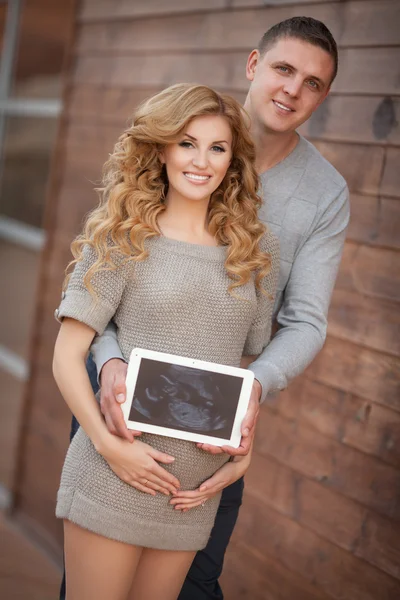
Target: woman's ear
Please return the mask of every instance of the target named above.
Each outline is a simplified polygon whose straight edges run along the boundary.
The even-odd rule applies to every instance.
[[[160,150],[158,155],[159,157],[160,162],[164,165],[165,164],[165,160],[164,151],[162,150]]]

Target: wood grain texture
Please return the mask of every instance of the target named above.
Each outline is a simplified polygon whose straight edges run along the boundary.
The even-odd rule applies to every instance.
[[[323,591],[296,573],[291,571],[270,555],[264,553],[262,554],[253,548],[252,544],[241,540],[230,545],[224,563],[224,569],[221,581],[224,594],[230,600],[293,600],[329,600],[332,596],[327,596]]]
[[[256,436],[255,451],[262,455],[271,456],[281,463],[307,477],[320,482],[338,493],[356,501],[384,516],[400,521],[400,483],[397,469],[361,452],[316,432],[316,430],[301,422],[291,421],[273,412],[266,407],[261,413],[259,420],[259,431],[264,432]]]
[[[123,47],[121,38],[112,36],[108,37],[105,32],[98,32],[97,43],[104,37],[104,47],[86,49],[77,65],[76,81],[97,85],[106,84],[110,86],[164,86],[180,81],[194,81],[216,87],[244,91],[248,90],[248,83],[245,74],[245,69],[248,52],[209,52],[198,54],[193,53],[173,52],[164,56],[160,50],[153,53],[126,55],[126,53],[137,51],[135,47]],[[341,51],[340,64],[345,66],[340,70],[332,88],[334,93],[393,95],[400,94],[400,66],[396,74],[392,66],[400,64],[400,48],[370,48],[352,49]],[[135,42],[128,36],[127,43]]]
[[[336,288],[333,295],[329,313],[329,319],[328,332],[338,338],[346,340],[374,350],[391,354],[400,357],[400,317],[398,303],[389,300],[369,297],[361,293]]]
[[[349,242],[345,246],[341,264],[337,281],[337,287],[358,292],[367,296],[385,299],[389,300],[398,301],[400,294],[400,278],[398,266],[399,258],[399,254],[396,250],[379,248],[374,248]]]
[[[255,8],[247,10],[232,10],[200,14],[171,16],[164,18],[153,18],[112,21],[116,18],[116,11],[110,2],[110,11],[103,23],[83,25],[77,51],[109,50],[161,51],[180,50],[189,51],[211,49],[241,49],[248,50],[257,46],[259,40],[267,29],[278,22],[293,16],[293,6]],[[340,46],[365,46],[394,45],[398,44],[399,5],[396,0],[380,0],[379,5],[369,0],[357,0],[348,2],[304,4],[296,6],[296,12],[323,21],[329,28]]]
[[[313,139],[317,139],[363,143],[367,144],[374,143],[383,145],[387,144],[400,145],[400,99],[395,97],[371,97],[330,95],[316,111],[306,123],[299,128],[299,132]]]
[[[345,142],[355,145],[355,156],[351,158],[351,147],[347,152],[348,159],[347,172],[355,165],[362,145],[368,153],[366,145],[375,144],[382,146],[389,144],[400,145],[400,100],[394,97],[370,97],[330,95],[311,117],[307,123],[300,127],[300,132],[318,143]],[[118,87],[108,87],[107,82],[103,85],[87,85],[86,75],[82,76],[82,82],[76,83],[71,92],[71,103],[68,109],[70,115],[76,119],[84,117],[95,122],[110,121],[123,124],[133,112],[134,107],[140,102],[160,90],[162,86],[142,87],[137,81],[134,88],[125,86],[124,82]],[[246,92],[222,87],[216,82],[215,87],[232,95],[243,103]],[[388,171],[387,180],[389,186],[386,195],[398,195],[396,182]],[[353,176],[360,178],[369,176],[358,169],[353,168]],[[81,68],[78,63],[77,72],[87,73],[88,77],[92,77],[86,66]],[[209,75],[203,83],[210,84],[213,76]],[[394,153],[393,164],[398,164],[394,149],[389,149]],[[242,65],[237,64],[235,70],[242,71]],[[339,155],[331,149],[330,156]],[[390,153],[388,167],[392,165]]]
[[[90,21],[102,21],[112,19],[124,19],[135,18],[152,15],[158,18],[175,13],[208,12],[228,7],[228,0],[185,0],[184,4],[181,0],[170,0],[166,2],[163,0],[136,0],[133,2],[130,0],[101,0],[83,0],[79,13],[78,18],[81,22]]]
[[[234,541],[249,539],[254,550],[263,555],[272,555],[287,569],[304,577],[332,598],[339,600],[375,600],[379,598],[387,600],[395,600],[400,592],[400,582],[382,571],[371,569],[369,564],[325,540],[288,518],[265,506],[260,500],[247,496],[233,537]]]
[[[268,399],[268,406],[275,412],[292,421],[298,421],[314,429],[318,432],[332,439],[357,449],[365,453],[370,454],[400,469],[400,414],[392,409],[374,403],[359,397],[352,393],[321,383],[304,376],[294,381],[276,400]]]
[[[11,521],[6,519],[5,515],[0,514],[0,597],[6,600],[20,600],[24,598],[31,600],[52,600],[59,594],[60,572],[53,562],[33,543],[24,536],[22,531],[14,525]]]
[[[345,179],[351,192],[358,194],[364,194],[375,195],[379,193],[380,189],[380,184],[385,157],[385,148],[378,146],[367,146],[363,144],[354,144],[336,143],[321,141],[314,141],[314,144],[321,153],[341,174]]]
[[[396,524],[368,509],[358,502],[344,496],[318,482],[314,481],[269,457],[254,453],[251,465],[246,477],[246,491],[244,507],[246,507],[247,497],[255,498],[278,513],[289,518],[339,547],[365,559],[369,563],[396,577],[399,575],[399,559],[400,546],[397,534],[400,528],[400,524]],[[381,532],[379,552],[373,555],[371,551],[375,538]],[[393,531],[391,536],[389,527],[392,522]]]
[[[387,151],[384,173],[380,190],[382,194],[395,197],[400,199],[400,148],[389,148]]]
[[[324,347],[306,372],[310,378],[330,386],[336,387],[366,399],[399,411],[400,407],[400,374],[398,357],[394,357],[347,341],[334,338],[329,336]]]

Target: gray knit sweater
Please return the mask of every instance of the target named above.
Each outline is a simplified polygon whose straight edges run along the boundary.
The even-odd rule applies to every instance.
[[[114,319],[118,329],[118,342],[126,360],[134,346],[238,367],[243,354],[259,354],[270,340],[273,303],[279,271],[279,244],[274,234],[266,234],[260,247],[272,254],[272,270],[262,281],[266,294],[256,290],[253,280],[237,289],[238,299],[228,293],[229,279],[224,265],[226,248],[195,245],[160,237],[153,238],[147,242],[150,257],[139,263],[129,262],[113,271],[108,270],[97,273],[91,281],[98,295],[96,301],[86,288],[82,279],[95,258],[93,250],[86,247],[83,260],[77,264],[57,313],[59,318],[70,317],[86,324],[101,334],[110,319]],[[167,497],[161,494],[154,497],[138,491],[118,478],[95,449],[81,428],[70,446],[64,466],[57,504],[57,516],[69,519],[99,534],[128,543],[163,549],[198,550],[207,544],[219,502],[219,495],[208,501],[205,506],[183,513],[173,510]],[[175,457],[175,462],[167,468],[179,479],[182,489],[195,489],[223,465],[229,457],[225,454],[215,456],[198,449],[194,443],[144,433],[141,439],[154,447]]]

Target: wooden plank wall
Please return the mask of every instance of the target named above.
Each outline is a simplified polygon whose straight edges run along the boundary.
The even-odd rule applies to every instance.
[[[228,599],[262,600],[394,600],[400,596],[400,274],[399,265],[400,169],[400,3],[396,0],[300,1],[225,0],[84,0],[78,13],[74,54],[68,77],[66,104],[54,166],[48,224],[50,239],[45,256],[32,352],[32,374],[27,401],[16,514],[46,534],[49,540],[61,544],[60,525],[53,517],[55,493],[67,441],[69,415],[55,388],[49,369],[57,326],[51,317],[59,299],[62,270],[69,258],[68,243],[81,227],[82,216],[95,204],[93,185],[118,133],[138,101],[169,84],[180,81],[200,81],[244,99],[247,87],[244,75],[245,57],[268,27],[289,16],[302,13],[325,21],[340,45],[341,69],[330,97],[302,130],[347,179],[351,192],[352,217],[343,260],[330,311],[329,333],[326,345],[311,367],[282,394],[262,408],[253,463],[247,477],[246,498],[227,559],[223,579]]]

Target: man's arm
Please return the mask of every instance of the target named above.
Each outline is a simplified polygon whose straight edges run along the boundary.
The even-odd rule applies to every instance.
[[[277,319],[280,328],[272,340],[255,362],[248,366],[262,386],[261,401],[265,400],[266,394],[284,389],[293,378],[303,372],[312,361],[323,346],[326,336],[328,310],[343,250],[346,229],[349,219],[349,205],[347,185],[334,201],[330,203],[315,229],[300,249],[294,260],[288,283],[285,290],[283,304],[278,314]]]
[[[125,382],[127,371],[127,364],[123,356],[117,340],[117,332],[115,324],[111,321],[107,326],[104,332],[101,336],[96,336],[90,348],[93,359],[96,365],[98,382],[100,386],[100,408],[105,420],[109,432],[133,443],[135,435],[140,435],[140,432],[133,431],[128,429],[125,422],[120,404],[124,402],[126,398],[126,386]]]
[[[100,380],[101,371],[106,362],[112,359],[119,359],[125,362],[125,361],[117,340],[117,332],[115,324],[111,320],[101,336],[96,336],[90,348],[90,351],[97,368],[98,380]]]

